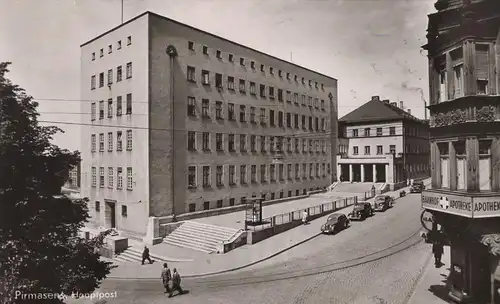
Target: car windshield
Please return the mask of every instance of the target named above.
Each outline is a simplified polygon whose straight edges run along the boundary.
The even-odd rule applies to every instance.
[[[337,221],[340,216],[339,214],[335,214],[330,216],[329,216],[327,220],[328,222]]]

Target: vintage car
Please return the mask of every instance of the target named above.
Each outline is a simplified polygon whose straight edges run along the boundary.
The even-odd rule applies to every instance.
[[[425,188],[425,186],[423,182],[422,181],[418,181],[413,183],[410,188],[410,193],[421,193]]]
[[[350,221],[345,214],[341,213],[334,213],[328,217],[326,222],[321,228],[321,232],[325,234],[331,234],[336,233],[348,227],[350,223]]]
[[[353,207],[353,211],[349,213],[349,215],[348,216],[350,220],[364,220],[368,217],[373,216],[374,212],[374,211],[370,202],[365,201],[361,201],[356,203]]]
[[[380,195],[376,197],[373,202],[373,207],[375,211],[384,211],[390,208],[392,208],[393,203],[393,199],[391,196],[387,195]]]

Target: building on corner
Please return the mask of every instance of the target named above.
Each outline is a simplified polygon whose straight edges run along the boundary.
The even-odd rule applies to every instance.
[[[217,36],[153,13],[147,12],[81,45],[81,77],[82,99],[82,122],[82,195],[90,199],[91,224],[115,229],[131,237],[158,236],[158,222],[166,222],[171,216],[243,204],[246,197],[263,196],[268,200],[296,196],[309,191],[327,187],[336,180],[337,80]]]
[[[365,182],[386,184],[386,189],[394,190],[403,187],[408,179],[418,179],[430,176],[429,157],[429,126],[427,121],[419,119],[412,115],[410,109],[405,110],[403,102],[398,103],[387,100],[382,100],[377,96],[373,96],[371,100],[339,119],[339,143],[337,159],[337,174],[341,182]]]

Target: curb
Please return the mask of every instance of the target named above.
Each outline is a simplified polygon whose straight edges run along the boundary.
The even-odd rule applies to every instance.
[[[410,304],[415,295],[417,287],[421,284],[425,275],[428,271],[431,264],[430,263],[432,259],[432,253],[430,253],[422,269],[417,278],[416,282],[412,287],[409,294],[408,295],[405,299],[405,304]]]

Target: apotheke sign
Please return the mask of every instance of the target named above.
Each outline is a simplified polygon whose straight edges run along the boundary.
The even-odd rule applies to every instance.
[[[500,197],[474,197],[473,199],[474,205],[474,209],[473,214],[474,218],[496,217],[500,217]]]
[[[459,196],[423,191],[422,194],[422,207],[438,211],[457,215],[472,218],[473,214],[473,203],[471,197],[467,197]]]

